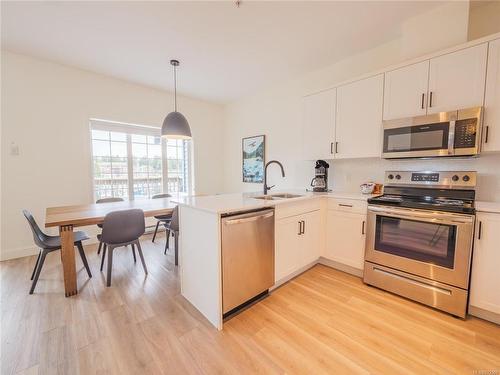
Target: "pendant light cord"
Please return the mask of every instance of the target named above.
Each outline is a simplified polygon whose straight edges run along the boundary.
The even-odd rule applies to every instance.
[[[176,65],[174,65],[174,109],[176,113],[177,111],[177,106],[176,89]]]

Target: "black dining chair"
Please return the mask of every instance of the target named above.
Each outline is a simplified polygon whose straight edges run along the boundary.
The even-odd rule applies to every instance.
[[[106,198],[102,198],[97,200],[96,203],[97,204],[105,203],[120,202],[124,201],[124,199],[119,197],[110,197]],[[99,245],[97,253],[99,255],[102,249],[103,244],[102,243],[99,238],[101,236],[99,235],[98,234]],[[102,224],[97,224],[98,227],[102,229]],[[135,258],[135,250],[134,252],[134,260]]]
[[[160,224],[162,224],[167,228],[167,226],[170,222],[172,215],[171,214],[167,214],[165,215],[158,215],[153,217],[158,220],[157,221],[152,241],[154,243],[157,233]],[[163,193],[161,194],[157,194],[152,196],[152,199],[169,198],[171,197],[171,195],[167,193]],[[167,242],[169,236],[169,232],[167,229]]]
[[[173,211],[171,220],[170,221],[166,226],[167,230],[167,239],[165,247],[164,254],[166,254],[166,253],[169,248],[169,240],[170,234],[173,234],[175,242],[174,244],[175,248],[174,247],[175,255],[175,264],[177,267],[178,263],[178,255],[179,251],[178,246],[179,240],[178,242],[179,232],[179,210],[178,206],[176,206]]]
[[[35,220],[30,212],[26,210],[22,211],[30,226],[35,243],[40,249],[35,266],[32,273],[31,280],[33,280],[29,294],[33,294],[42,268],[47,254],[54,251],[61,249],[61,237],[48,235],[41,231]],[[90,279],[92,276],[85,254],[82,241],[89,239],[86,233],[82,231],[76,231],[74,234],[74,245],[77,246],[80,256],[88,274]]]
[[[102,231],[100,239],[104,244],[100,270],[102,271],[106,254],[108,258],[107,263],[107,280],[106,285],[111,287],[111,281],[113,254],[115,248],[129,245],[136,246],[145,272],[148,273],[143,254],[139,239],[145,233],[145,225],[144,212],[140,209],[131,209],[127,210],[109,212],[104,219]]]

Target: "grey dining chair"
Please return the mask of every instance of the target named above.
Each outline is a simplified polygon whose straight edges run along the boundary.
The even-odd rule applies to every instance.
[[[177,267],[178,263],[178,246],[179,240],[178,242],[179,234],[179,210],[178,206],[176,206],[173,211],[171,221],[166,225],[167,229],[167,239],[165,248],[164,253],[165,255],[169,247],[169,239],[171,232],[174,236],[175,242],[174,246],[175,246],[174,252],[175,250],[175,264]]]
[[[140,209],[131,209],[127,210],[109,212],[104,219],[102,231],[100,238],[104,245],[100,271],[102,271],[105,258],[107,254],[107,280],[106,285],[111,287],[111,281],[113,254],[114,248],[131,245],[136,245],[145,273],[148,273],[143,254],[139,239],[145,233],[145,225],[144,212]]]
[[[45,234],[39,227],[32,215],[29,211],[25,210],[22,211],[30,226],[33,236],[34,242],[40,249],[35,266],[32,273],[31,280],[33,280],[29,294],[33,294],[42,268],[47,254],[54,251],[61,249],[61,240],[60,236],[53,236]],[[90,239],[84,231],[76,231],[74,234],[74,245],[77,246],[80,256],[88,274],[90,279],[92,276],[85,254],[82,243],[83,240]]]
[[[169,223],[172,217],[171,213],[166,215],[158,215],[153,217],[158,220],[157,221],[152,241],[154,243],[157,233],[160,224],[163,224],[166,228]],[[171,195],[167,193],[163,193],[161,194],[157,194],[152,196],[152,199],[169,198],[171,197]],[[168,228],[166,233],[167,239],[168,242],[169,233]]]
[[[105,203],[120,202],[124,201],[124,199],[119,197],[110,197],[106,198],[102,198],[97,200],[96,203],[97,204]],[[99,255],[102,249],[103,244],[102,243],[99,239],[99,235],[98,234],[99,245],[97,253]],[[97,224],[98,227],[102,229],[102,224]],[[134,252],[134,260],[135,258],[135,250]]]

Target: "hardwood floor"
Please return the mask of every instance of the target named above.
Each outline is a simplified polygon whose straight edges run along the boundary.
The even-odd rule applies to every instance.
[[[163,256],[164,237],[160,237],[154,245],[147,236],[142,242],[150,275],[145,278],[140,263],[134,264],[130,248],[118,249],[114,258],[112,287],[106,288],[95,245],[86,248],[93,275],[89,281],[81,263],[77,263],[79,295],[65,299],[59,252],[49,255],[34,295],[28,295],[31,271],[35,261],[34,257],[2,262],[0,266],[1,296],[1,374],[237,374],[255,373],[340,374],[480,374],[474,370],[497,370],[488,374],[500,374],[500,326],[471,317],[464,321],[363,284],[359,278],[322,266],[317,266],[273,292],[269,297],[229,320],[222,332],[216,331],[180,294],[178,270],[173,264],[173,255]]]

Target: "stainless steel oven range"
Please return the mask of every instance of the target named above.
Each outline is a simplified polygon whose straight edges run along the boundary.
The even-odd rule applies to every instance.
[[[367,223],[364,276],[364,282],[447,312],[465,319],[467,311],[469,280],[475,217],[474,200],[475,196],[476,172],[430,172],[386,171],[384,195],[369,199]]]

